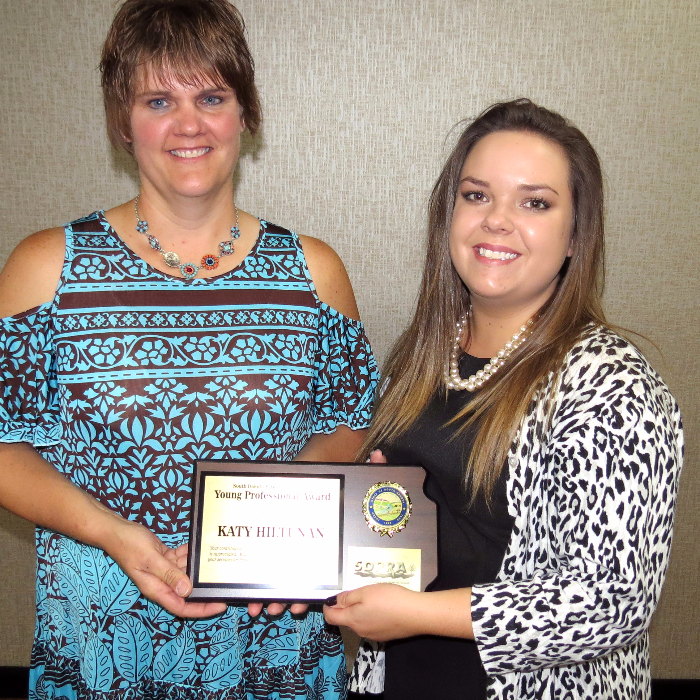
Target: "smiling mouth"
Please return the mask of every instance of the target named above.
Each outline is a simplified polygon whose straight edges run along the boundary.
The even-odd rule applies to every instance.
[[[519,257],[519,253],[510,253],[495,251],[482,247],[478,247],[477,250],[480,255],[489,259],[500,260],[511,260]]]
[[[173,155],[180,158],[186,158],[186,159],[199,157],[207,153],[211,150],[209,147],[202,147],[204,148],[190,149],[182,149],[170,150],[169,152]]]

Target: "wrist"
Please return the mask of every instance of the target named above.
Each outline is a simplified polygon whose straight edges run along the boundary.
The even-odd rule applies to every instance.
[[[420,624],[422,631],[418,634],[426,634],[450,637],[473,639],[473,633],[471,617],[471,588],[445,590],[420,594],[423,598],[419,606]]]
[[[415,628],[412,632],[412,636],[441,634],[435,631],[438,626],[435,617],[436,613],[433,594],[429,592],[414,593],[415,601],[410,617]]]
[[[104,551],[114,559],[114,553],[123,551],[125,533],[138,524],[127,520],[97,501],[94,501],[94,507],[89,517],[89,521],[83,541]]]

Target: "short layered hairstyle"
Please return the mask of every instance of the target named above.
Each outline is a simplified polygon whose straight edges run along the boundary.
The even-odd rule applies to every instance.
[[[262,118],[260,102],[254,79],[254,62],[245,37],[245,23],[239,11],[226,0],[127,0],[118,9],[103,46],[100,67],[108,133],[112,144],[133,154],[130,123],[131,113],[139,83],[145,73],[152,72],[166,81],[176,81],[186,85],[198,85],[207,82],[234,90],[247,129],[254,135],[259,129]]]

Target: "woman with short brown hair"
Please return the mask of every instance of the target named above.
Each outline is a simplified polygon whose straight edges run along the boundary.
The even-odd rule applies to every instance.
[[[260,110],[242,17],[226,0],[128,0],[119,9],[105,45],[101,64],[110,138],[134,156],[141,180],[138,196],[124,204],[30,236],[12,254],[0,278],[0,454],[0,504],[37,524],[37,622],[31,662],[30,697],[76,699],[161,698],[207,700],[238,698],[344,698],[345,662],[339,631],[306,607],[252,604],[247,608],[186,601],[192,584],[182,571],[191,509],[190,475],[196,459],[351,461],[369,423],[377,372],[343,264],[329,246],[238,210],[231,178],[239,158],[241,132],[259,127]]]

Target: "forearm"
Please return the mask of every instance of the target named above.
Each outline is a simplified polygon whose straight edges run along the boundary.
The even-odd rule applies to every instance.
[[[365,437],[366,430],[354,430],[344,425],[339,425],[332,434],[314,434],[294,459],[298,461],[327,462],[354,462]]]
[[[429,593],[437,600],[438,617],[433,622],[432,634],[441,634],[445,636],[474,639],[471,614],[471,588],[451,590]]]
[[[72,483],[43,458],[33,447],[26,443],[0,444],[0,506],[34,523],[67,535],[75,539],[100,548],[106,548],[116,522],[124,522],[122,518],[111,511]]]
[[[26,519],[103,550],[112,557],[146,597],[154,601],[175,615],[186,617],[206,617],[223,612],[225,605],[220,603],[189,603],[184,600],[191,590],[191,582],[177,566],[178,552],[169,549],[155,535],[142,525],[125,519],[108,509],[68,480],[26,443],[0,444],[0,505]]]
[[[424,593],[420,594],[413,614],[417,631],[413,634],[423,634],[470,639],[474,638],[471,615],[471,588],[449,590]]]

